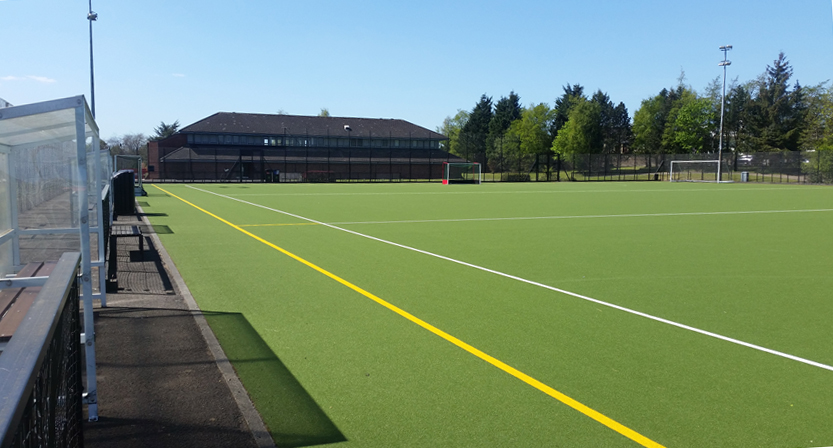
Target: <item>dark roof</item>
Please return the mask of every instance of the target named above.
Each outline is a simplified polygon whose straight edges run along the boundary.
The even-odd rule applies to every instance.
[[[373,137],[447,139],[444,135],[400,119],[385,119],[283,115],[219,112],[181,129],[181,133],[228,133],[272,135],[348,136],[345,126],[350,126],[350,137]]]

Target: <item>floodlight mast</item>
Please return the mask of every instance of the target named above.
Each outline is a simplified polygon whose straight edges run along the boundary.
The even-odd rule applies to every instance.
[[[723,142],[723,130],[726,89],[726,67],[731,65],[731,61],[728,61],[727,56],[727,52],[732,49],[732,45],[725,45],[718,48],[724,52],[724,60],[718,64],[723,68],[723,86],[722,91],[721,112],[719,136],[719,150],[718,159],[717,182],[719,183],[721,180],[722,152]]]
[[[92,9],[91,4],[91,0],[89,0],[89,11],[87,17],[89,24],[90,46],[90,69],[91,91],[91,113],[94,119],[95,117],[95,105],[94,82],[93,48],[93,32],[92,23],[97,20],[97,14]]]

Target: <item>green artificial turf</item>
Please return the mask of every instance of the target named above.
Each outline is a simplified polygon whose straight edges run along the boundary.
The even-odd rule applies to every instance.
[[[634,446],[634,442],[360,294],[239,230],[247,231],[359,287],[660,444],[668,446],[833,446],[832,372],[533,285],[305,220],[312,220],[497,271],[832,366],[829,317],[833,314],[829,293],[833,287],[833,188],[813,186],[680,184],[646,182],[458,185],[420,184],[268,184],[159,185],[192,206],[148,184],[152,224],[171,230],[160,236],[232,362],[279,446],[301,446],[328,442],[361,446],[421,445],[436,446]],[[199,207],[239,227],[235,228],[194,207]]]

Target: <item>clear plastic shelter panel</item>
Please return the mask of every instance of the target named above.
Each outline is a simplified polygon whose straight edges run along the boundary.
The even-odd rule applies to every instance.
[[[12,247],[13,241],[11,217],[11,207],[10,174],[8,168],[8,162],[9,156],[7,147],[0,146],[0,278],[4,278],[5,275],[13,273],[13,256]]]
[[[64,252],[81,250],[80,224],[81,211],[90,212],[90,197],[82,197],[86,187],[87,195],[98,190],[98,185],[89,181],[90,177],[95,178],[98,170],[89,170],[89,160],[84,164],[89,174],[82,180],[83,173],[79,169],[77,111],[75,107],[51,109],[56,103],[43,103],[43,112],[36,106],[25,106],[28,113],[8,118],[16,108],[4,110],[0,126],[0,145],[6,154],[5,172],[6,182],[6,203],[0,203],[4,211],[0,224],[9,227],[14,236],[11,248],[0,248],[0,258],[11,250],[14,264],[21,266],[29,262],[58,260]],[[85,124],[85,135],[80,136],[90,148],[98,136],[89,137],[96,132]],[[95,222],[95,206],[90,218]]]

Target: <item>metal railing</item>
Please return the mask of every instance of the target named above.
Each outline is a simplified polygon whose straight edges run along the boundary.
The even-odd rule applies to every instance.
[[[5,349],[0,354],[0,448],[47,447],[83,447],[82,366],[80,338],[81,324],[79,313],[79,288],[78,279],[81,257],[79,252],[68,252],[62,256],[30,307],[25,319],[17,329]]]

